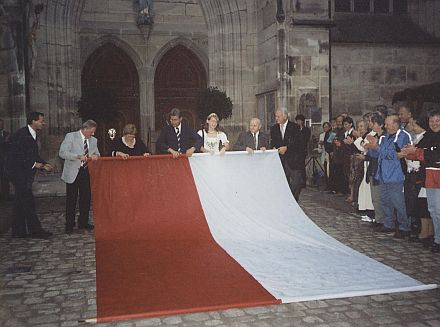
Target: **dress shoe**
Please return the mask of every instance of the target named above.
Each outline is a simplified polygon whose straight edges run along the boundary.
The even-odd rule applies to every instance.
[[[393,228],[388,228],[383,225],[380,226],[376,228],[374,228],[374,231],[380,233],[394,233],[395,231],[395,229]]]
[[[48,239],[54,234],[48,231],[43,230],[39,230],[39,231],[31,233],[29,236],[30,238],[39,239]]]
[[[65,234],[72,234],[73,232],[73,227],[69,226],[66,226],[65,230]]]
[[[18,233],[14,233],[10,236],[12,236],[12,238],[27,238],[29,235],[25,233],[21,233],[17,234]]]
[[[77,228],[79,229],[92,230],[94,229],[94,225],[90,224],[85,224],[87,225],[81,225]]]
[[[431,246],[431,252],[434,253],[439,253],[440,251],[440,244],[433,242]]]
[[[410,235],[410,231],[403,231],[399,230],[394,233],[393,237],[399,239],[409,239]]]
[[[421,238],[420,237],[420,241],[422,244],[423,248],[427,248],[426,249],[430,248],[433,242],[433,236],[427,236],[429,237]]]

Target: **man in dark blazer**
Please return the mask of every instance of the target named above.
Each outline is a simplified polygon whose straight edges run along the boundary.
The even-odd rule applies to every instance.
[[[203,140],[201,136],[196,133],[192,128],[182,122],[181,111],[177,108],[173,108],[170,112],[170,124],[163,128],[157,141],[157,153],[171,153],[174,159],[183,153],[190,157],[196,150],[199,151],[203,144]]]
[[[4,121],[0,117],[0,186],[1,184],[0,192],[0,200],[9,200],[9,181],[6,176],[5,169],[6,154],[8,141],[9,141],[10,133],[4,130]]]
[[[61,178],[66,184],[66,219],[65,234],[71,234],[75,225],[76,206],[79,194],[79,208],[78,229],[89,230],[93,230],[95,226],[89,223],[89,214],[91,202],[91,196],[90,179],[87,162],[89,159],[93,160],[97,160],[100,155],[97,145],[97,139],[93,136],[97,127],[96,121],[88,120],[81,125],[83,126],[80,130],[66,134],[65,138],[60,147],[59,156],[65,160]]]
[[[302,188],[303,182],[302,172],[305,162],[303,139],[299,132],[298,126],[294,123],[288,120],[288,114],[286,108],[281,108],[275,111],[275,118],[276,124],[271,127],[271,148],[277,148],[291,191],[297,201],[299,200],[299,196]]]
[[[39,150],[37,140],[37,131],[42,129],[45,125],[43,113],[37,112],[29,112],[27,119],[27,126],[16,131],[10,138],[9,148],[7,156],[6,165],[7,174],[14,186],[15,194],[14,215],[12,225],[12,237],[21,238],[29,237],[33,238],[48,239],[53,233],[44,230],[36,214],[35,205],[32,189],[33,180],[37,169],[48,171],[52,171],[52,166],[44,161],[39,155]]]
[[[249,125],[249,131],[241,133],[238,138],[237,142],[234,144],[233,149],[235,151],[241,151],[245,150],[249,153],[253,153],[255,149],[256,150],[266,150],[269,146],[269,140],[268,136],[264,133],[260,131],[261,127],[261,121],[257,118],[251,118]]]

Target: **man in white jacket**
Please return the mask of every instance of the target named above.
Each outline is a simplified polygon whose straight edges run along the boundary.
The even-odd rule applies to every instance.
[[[66,234],[71,234],[75,225],[75,216],[76,204],[79,196],[79,204],[80,214],[78,220],[78,229],[93,230],[95,226],[89,223],[89,215],[91,199],[90,178],[88,168],[88,160],[97,160],[100,155],[97,145],[97,139],[93,136],[96,130],[97,125],[95,121],[91,120],[87,120],[83,124],[81,129],[75,132],[68,133],[61,145],[59,152],[59,156],[65,160],[64,166],[61,178],[66,184],[66,225],[65,230]]]

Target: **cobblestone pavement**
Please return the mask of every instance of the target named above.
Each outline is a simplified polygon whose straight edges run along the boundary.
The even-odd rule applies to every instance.
[[[0,326],[73,326],[82,325],[79,320],[96,316],[95,262],[93,233],[87,232],[64,235],[64,198],[45,198],[38,201],[38,211],[44,227],[56,234],[52,240],[12,239],[9,232],[0,235]],[[303,326],[440,326],[440,290],[400,293],[298,303],[172,316],[105,324],[99,326]],[[440,256],[423,249],[421,245],[394,239],[390,236],[374,234],[368,223],[360,222],[359,217],[341,198],[308,188],[302,195],[300,204],[310,218],[329,234],[345,244],[367,255],[425,283],[440,283]],[[4,231],[10,211],[11,202],[0,206],[0,226]]]

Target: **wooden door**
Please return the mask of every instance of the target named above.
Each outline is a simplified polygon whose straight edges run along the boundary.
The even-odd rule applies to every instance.
[[[195,54],[190,50],[182,45],[178,45],[167,52],[160,61],[157,67],[155,75],[155,129],[159,130],[165,125],[169,111],[173,108],[178,108],[182,111],[183,120],[185,121],[196,130],[200,128],[202,122],[198,119],[196,107],[200,91],[207,87],[207,83],[206,72],[201,62]]]
[[[135,65],[127,54],[120,48],[110,43],[102,46],[98,49],[87,59],[82,72],[82,90],[83,94],[89,88],[100,88],[110,92],[116,97],[117,116],[113,121],[109,122],[97,121],[98,125],[96,135],[98,142],[99,149],[102,155],[107,155],[110,151],[112,141],[107,133],[110,128],[114,128],[117,132],[116,137],[120,137],[124,126],[129,123],[135,124],[137,128],[139,138],[142,134],[140,128],[139,85],[139,77]]]

